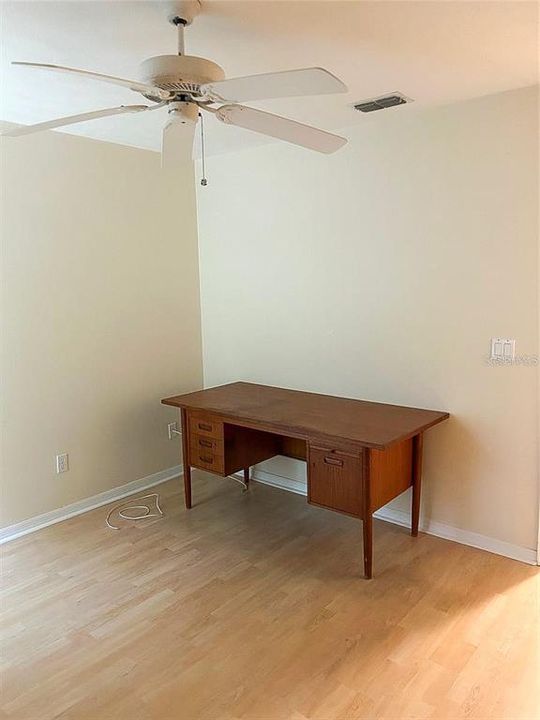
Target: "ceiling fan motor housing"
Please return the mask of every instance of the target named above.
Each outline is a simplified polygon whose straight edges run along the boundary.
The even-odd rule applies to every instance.
[[[140,67],[140,76],[143,81],[157,86],[162,89],[174,92],[178,94],[187,94],[197,97],[201,95],[199,87],[203,84],[223,80],[225,76],[223,69],[215,63],[204,58],[182,55],[160,55],[144,60]]]

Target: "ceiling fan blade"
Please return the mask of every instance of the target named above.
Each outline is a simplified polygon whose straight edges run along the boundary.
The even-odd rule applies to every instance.
[[[163,129],[162,134],[161,167],[167,169],[173,169],[181,165],[186,162],[191,162],[193,157],[193,149],[196,123],[184,123],[175,118],[171,118],[167,122]]]
[[[248,76],[223,80],[202,85],[201,90],[205,96],[217,102],[241,102],[286,97],[318,95],[344,92],[348,90],[345,84],[330,72],[322,68],[314,67],[309,68]]]
[[[127,88],[153,98],[164,100],[171,98],[172,94],[170,92],[153,85],[125,79],[99,73],[67,67],[51,64],[47,64],[15,61],[11,64],[16,65],[62,73],[67,73],[109,83]]]
[[[144,105],[133,105],[129,106],[122,106],[64,117],[31,125],[19,126],[1,133],[2,136],[10,136],[12,137],[25,135],[87,121],[104,117],[127,113],[134,113],[157,109],[158,106],[151,107]]]
[[[333,153],[343,146],[347,142],[346,138],[279,116],[241,105],[226,105],[215,111],[216,117],[224,123],[234,125],[282,140],[324,153]]]

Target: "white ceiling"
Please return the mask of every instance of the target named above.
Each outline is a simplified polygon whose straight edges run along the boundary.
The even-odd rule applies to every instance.
[[[440,2],[332,1],[203,1],[203,12],[186,32],[186,53],[206,57],[220,63],[228,77],[316,65],[325,67],[343,79],[351,91],[346,95],[268,101],[257,106],[330,130],[378,120],[384,113],[364,117],[351,109],[350,103],[397,90],[417,101],[412,105],[383,112],[410,112],[422,105],[447,103],[538,83],[538,7],[535,2],[445,1]],[[140,96],[123,89],[91,81],[9,66],[11,59],[60,64],[136,79],[138,75],[138,63],[149,56],[176,52],[176,33],[166,20],[171,3],[138,1],[40,2],[1,2],[1,70],[2,76],[0,118],[9,122],[30,123],[91,110],[139,102]],[[164,111],[143,115],[129,115],[97,120],[69,128],[69,132],[127,145],[159,150]],[[207,147],[210,154],[266,142],[261,136],[219,124],[207,115]]]

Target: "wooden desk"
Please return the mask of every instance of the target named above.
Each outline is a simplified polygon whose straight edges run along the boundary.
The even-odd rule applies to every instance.
[[[422,440],[424,431],[449,417],[448,413],[322,395],[242,382],[239,382],[165,399],[161,402],[181,409],[185,498],[186,508],[192,507],[191,472],[192,466],[225,477],[243,469],[245,481],[249,485],[249,468],[276,455],[282,455],[307,461],[308,502],[332,510],[363,519],[364,557],[365,578],[372,577],[372,514],[412,485],[412,511],[411,532],[415,537],[418,532],[422,462]]]

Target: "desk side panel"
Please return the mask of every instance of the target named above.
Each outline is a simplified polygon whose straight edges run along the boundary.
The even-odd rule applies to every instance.
[[[375,511],[386,504],[406,490],[412,485],[413,439],[407,440],[397,443],[384,450],[371,449],[370,454],[370,464],[371,512]]]

